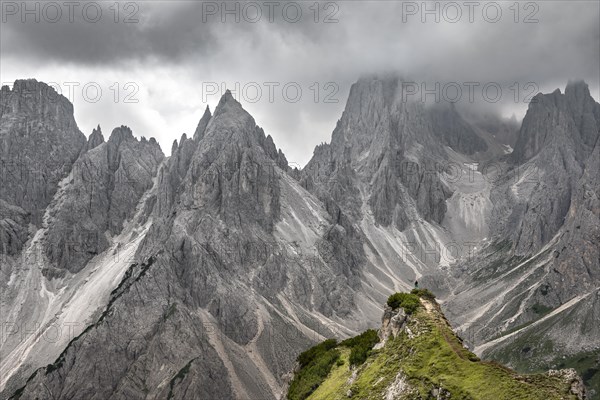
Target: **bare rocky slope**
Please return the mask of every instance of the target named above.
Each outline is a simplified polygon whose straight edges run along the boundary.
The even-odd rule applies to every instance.
[[[598,381],[599,327],[594,321],[599,318],[600,246],[599,145],[600,105],[591,98],[587,86],[582,81],[568,84],[564,94],[558,91],[547,95],[537,95],[524,120],[514,152],[502,166],[507,172],[496,178],[492,194],[493,209],[490,216],[494,226],[492,242],[478,254],[458,266],[454,274],[456,287],[445,305],[451,320],[464,331],[477,352],[485,357],[493,357],[521,369],[535,370],[564,365],[577,365],[589,372],[589,381]],[[596,382],[594,389],[600,390]]]
[[[514,141],[515,151],[509,155],[505,141],[513,142],[510,123],[463,117],[455,107],[402,101],[399,77],[363,77],[352,87],[346,108],[328,144],[317,146],[312,159],[302,171],[289,169],[285,156],[229,92],[223,96],[213,114],[207,108],[191,138],[184,134],[173,146],[171,157],[165,159],[155,140],[136,139],[127,127],[116,128],[105,143],[99,127],[87,139],[76,129],[71,106],[63,97],[54,103],[35,94],[49,89],[42,83],[18,80],[13,89],[2,88],[2,159],[12,165],[17,154],[26,155],[26,177],[34,170],[28,162],[59,163],[61,168],[48,168],[41,182],[21,187],[13,175],[2,173],[2,213],[1,316],[5,329],[0,351],[0,389],[3,397],[30,398],[211,398],[268,399],[281,397],[298,353],[328,337],[346,337],[378,325],[382,303],[390,293],[412,288],[415,279],[436,293],[450,321],[476,353],[526,371],[572,365],[587,373],[587,383],[597,380],[599,271],[599,143],[600,109],[583,82],[570,83],[565,92],[536,96]],[[62,333],[57,340],[48,340],[58,325]]]

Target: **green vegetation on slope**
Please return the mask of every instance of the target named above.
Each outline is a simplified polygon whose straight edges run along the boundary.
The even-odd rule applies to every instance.
[[[422,289],[416,288],[411,291],[411,294],[416,295],[421,298],[423,298],[431,301],[435,299],[436,297],[432,292],[427,289]]]
[[[392,309],[396,309],[402,307],[407,314],[412,314],[416,311],[420,304],[419,296],[415,294],[409,293],[396,293],[388,297],[387,303]]]
[[[329,339],[321,343],[300,354],[297,359],[300,367],[289,387],[288,392],[288,399],[293,400],[302,400],[307,398],[326,378],[334,364],[339,359],[340,353],[336,348],[338,342],[334,339]]]
[[[337,347],[338,362],[332,363],[326,378],[305,397],[295,397],[288,395],[289,399],[333,400],[340,399],[368,399],[429,399],[449,395],[451,399],[516,400],[522,399],[532,400],[577,399],[570,391],[570,385],[561,378],[545,375],[521,375],[497,363],[481,361],[463,346],[461,339],[454,334],[437,304],[426,293],[420,294],[413,293],[390,297],[392,305],[403,304],[412,310],[406,322],[406,327],[394,338],[388,339],[384,347],[378,350],[372,350],[363,364],[353,367],[350,362],[351,352],[340,343]],[[419,304],[415,307],[412,295],[418,298]]]
[[[360,365],[365,362],[373,347],[379,340],[377,331],[370,329],[358,336],[343,341],[339,344],[348,348],[351,350],[349,360],[350,365]]]
[[[533,331],[517,337],[510,343],[486,353],[485,357],[510,365],[518,371],[533,373],[554,369],[573,368],[579,373],[588,391],[588,399],[593,400],[600,399],[600,349],[576,354],[565,357],[560,348],[556,348],[554,342],[543,337],[544,330],[542,326]]]
[[[334,364],[339,367],[345,365],[358,366],[365,362],[373,347],[380,340],[376,331],[371,329],[366,331],[360,335],[343,341],[337,345],[336,339],[329,339],[300,354],[297,359],[300,367],[290,385],[288,392],[288,399],[293,400],[302,400],[307,398],[319,387],[329,374]]]
[[[574,368],[581,376],[588,391],[588,400],[600,399],[600,349],[598,349],[593,351],[580,353],[560,360],[553,364],[557,368]]]

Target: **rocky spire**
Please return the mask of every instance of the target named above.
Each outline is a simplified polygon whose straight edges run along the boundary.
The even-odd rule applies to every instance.
[[[204,136],[204,132],[212,116],[208,104],[204,112],[204,113],[199,122],[193,137],[194,140],[197,141],[201,140]]]
[[[131,140],[135,140],[135,139],[131,130],[129,127],[122,125],[114,129],[113,130],[109,138],[109,142],[119,145],[121,142]]]
[[[37,224],[55,192],[59,181],[70,171],[72,165],[86,145],[86,136],[79,131],[73,115],[73,106],[65,97],[57,93],[51,86],[33,79],[15,81],[12,90],[5,88],[0,91],[0,129],[3,139],[0,143],[0,150],[3,166],[9,166],[10,173],[0,174],[0,198],[12,205],[17,205],[32,215],[32,223]]]
[[[87,149],[88,151],[104,143],[104,138],[99,124],[95,130],[94,128],[88,139],[87,145]]]
[[[578,129],[581,139],[586,146],[592,148],[600,134],[600,104],[596,103],[590,93],[588,85],[583,80],[577,81],[569,81],[565,90],[565,96],[573,118]]]
[[[537,155],[543,148],[553,142],[559,147],[572,147],[580,163],[589,155],[600,133],[600,104],[596,103],[590,94],[587,84],[582,81],[570,81],[567,86],[563,95],[559,89],[550,94],[538,94],[532,99],[520,130],[514,151],[511,156],[512,162],[516,164],[522,163]]]

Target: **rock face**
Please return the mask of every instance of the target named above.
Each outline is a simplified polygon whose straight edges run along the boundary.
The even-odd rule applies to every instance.
[[[184,134],[172,146],[171,157],[165,159],[155,140],[136,139],[127,127],[116,128],[106,142],[98,126],[86,141],[74,124],[69,102],[52,107],[18,88],[29,82],[2,89],[2,132],[2,154],[12,161],[16,154],[61,163],[62,168],[49,168],[41,183],[19,186],[19,179],[2,175],[8,189],[0,199],[0,236],[5,254],[0,269],[3,323],[39,324],[42,330],[31,335],[16,335],[14,325],[0,348],[0,389],[4,398],[16,393],[15,398],[206,398],[279,399],[297,355],[317,341],[333,336],[343,338],[378,324],[382,301],[392,292],[413,287],[415,279],[441,297],[450,320],[479,355],[500,360],[522,371],[563,366],[554,356],[595,355],[598,349],[600,254],[599,107],[583,83],[570,83],[565,92],[536,96],[515,139],[512,126],[464,114],[448,103],[431,106],[402,100],[402,79],[390,76],[361,78],[351,89],[346,108],[333,133],[331,143],[318,145],[304,170],[290,169],[284,155],[229,92],[225,94],[212,114],[207,107],[191,138]],[[387,309],[380,334],[383,344],[406,331],[408,316]],[[78,322],[72,336],[50,344],[39,340],[56,323]],[[399,374],[388,383],[392,398],[407,387],[408,374]],[[446,396],[448,389],[434,384],[426,390],[433,396]]]
[[[104,143],[99,129],[93,132],[89,140],[89,150],[74,163],[68,186],[59,200],[61,204],[47,233],[46,253],[51,265],[48,269],[67,270],[73,273],[79,272],[91,258],[105,250],[109,245],[110,235],[117,235],[123,228],[123,223],[132,218],[140,198],[153,185],[153,179],[164,156],[156,141],[136,140],[129,128],[122,126],[114,129],[108,141]]]
[[[403,309],[401,308],[394,310],[390,307],[386,305],[384,309],[384,313],[382,317],[382,322],[381,327],[378,332],[380,342],[375,345],[374,349],[379,349],[384,347],[388,339],[397,337],[406,323],[407,316]]]
[[[330,198],[341,207],[342,211],[357,220],[363,216],[361,196],[367,196],[370,209],[377,223],[385,226],[394,225],[402,232],[415,217],[421,217],[432,222],[442,222],[446,209],[445,200],[451,195],[450,191],[440,179],[439,173],[446,159],[444,150],[436,137],[454,137],[459,128],[454,125],[447,130],[441,125],[442,112],[428,110],[420,103],[403,101],[401,91],[402,83],[397,77],[378,79],[364,78],[352,86],[346,108],[333,133],[331,144],[318,146],[314,155],[303,171],[302,185],[324,199]],[[454,114],[447,118],[453,121]]]
[[[27,212],[20,207],[11,204],[0,198],[0,239],[3,246],[2,253],[10,255],[18,254],[21,249],[23,244],[27,239],[29,233],[27,228],[31,214]]]
[[[569,83],[563,95],[559,91],[546,95],[538,94],[529,108],[508,165],[501,165],[506,173],[495,179],[491,195],[494,206],[491,217],[495,242],[465,262],[454,272],[460,284],[446,305],[450,318],[469,339],[476,352],[524,370],[551,367],[561,362],[558,354],[579,355],[580,359],[594,359],[600,346],[598,325],[589,322],[598,315],[598,283],[600,279],[600,253],[599,181],[598,144],[600,136],[598,114],[600,105],[592,99],[585,83]]]
[[[430,109],[433,129],[434,134],[444,143],[456,151],[463,154],[472,155],[477,152],[485,152],[488,148],[486,141],[476,133],[473,127],[464,120],[461,115],[457,112],[453,103],[449,105],[437,104]]]
[[[586,85],[581,82],[568,84],[564,95],[557,91],[549,95],[538,94],[533,100],[524,120],[514,151],[509,158],[515,166],[507,175],[509,182],[498,186],[496,190],[499,197],[508,199],[509,205],[498,209],[507,213],[503,217],[509,224],[499,226],[507,231],[500,233],[508,238],[513,231],[511,239],[516,245],[518,254],[527,254],[537,251],[553,237],[563,225],[570,207],[572,194],[577,190],[578,181],[593,150],[599,137],[600,115],[600,105],[593,100]],[[535,207],[527,207],[527,203]]]
[[[319,201],[301,188],[286,172],[287,164],[271,140],[232,96],[226,92],[212,115],[205,113],[205,129],[192,139],[183,136],[173,147],[172,156],[158,171],[156,194],[146,202],[152,224],[138,251],[139,258],[147,261],[132,266],[100,319],[70,344],[52,366],[38,371],[21,393],[22,398],[33,398],[49,391],[56,397],[149,398],[189,398],[190,393],[208,398],[279,398],[286,374],[293,368],[296,354],[315,340],[336,332],[349,333],[356,324],[354,296],[359,286],[358,271],[362,258],[343,227],[334,223]],[[105,382],[100,386],[88,382],[99,381]]]
[[[114,129],[109,141],[105,143],[100,128],[94,130],[87,141],[75,124],[72,105],[47,85],[30,80],[16,82],[12,91],[4,87],[1,94],[2,114],[0,121],[1,134],[2,176],[0,235],[3,253],[0,262],[1,324],[9,330],[3,332],[0,347],[0,390],[14,391],[35,369],[54,360],[73,336],[80,333],[106,304],[108,296],[120,279],[126,268],[125,258],[130,256],[145,233],[142,217],[126,226],[138,212],[138,204],[153,185],[158,168],[164,157],[155,139],[135,139],[128,127]]]
[[[22,248],[24,235],[30,222],[39,226],[45,209],[52,199],[62,178],[67,175],[76,159],[85,147],[86,138],[79,130],[73,116],[73,108],[69,101],[49,86],[35,80],[17,80],[11,91],[6,85],[0,92],[0,156],[1,160],[0,183],[0,197],[3,201],[0,233],[3,237],[11,238],[10,245],[3,241],[0,253],[16,254]]]
[[[578,160],[583,160],[588,157],[598,137],[600,113],[600,106],[591,96],[587,84],[581,81],[569,82],[563,95],[558,89],[551,94],[538,94],[532,99],[531,106],[524,120],[511,158],[514,163],[523,163],[536,155],[544,148],[550,145],[560,145],[569,144]]]

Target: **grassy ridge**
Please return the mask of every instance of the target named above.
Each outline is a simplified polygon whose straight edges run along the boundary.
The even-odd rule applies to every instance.
[[[329,339],[300,354],[297,359],[299,366],[300,367],[290,385],[288,392],[288,399],[293,400],[303,400],[309,397],[326,379],[334,365],[340,367],[344,365],[358,366],[364,363],[370,354],[373,347],[379,340],[376,330],[368,330],[360,335],[343,341],[339,345],[335,339]]]
[[[351,358],[352,350],[339,344],[333,349],[338,351],[336,362],[332,363],[326,377],[304,397],[287,396],[290,400],[303,399],[323,400],[348,399],[348,394],[354,399],[383,399],[395,389],[394,399],[432,399],[432,393],[440,392],[448,394],[454,399],[511,400],[545,400],[576,399],[569,391],[570,386],[557,377],[545,375],[521,375],[497,363],[481,361],[463,346],[461,339],[454,334],[437,304],[427,292],[414,292],[409,295],[390,297],[393,305],[403,304],[411,310],[407,323],[407,328],[396,337],[387,341],[385,346],[379,350],[368,351],[364,362],[352,367]],[[373,346],[366,340],[374,334],[365,334],[345,342]],[[414,295],[419,303],[414,307]]]

